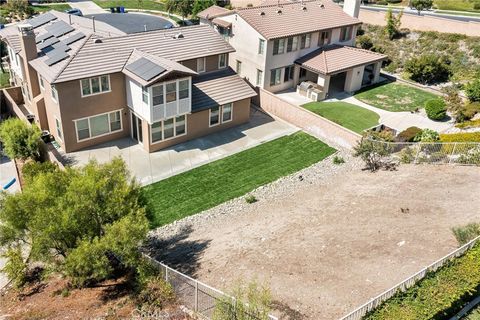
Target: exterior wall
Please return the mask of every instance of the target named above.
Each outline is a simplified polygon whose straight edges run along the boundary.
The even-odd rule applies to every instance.
[[[358,90],[361,88],[365,66],[360,66],[347,71],[345,83],[345,87],[344,88],[346,92],[353,92]]]
[[[150,145],[150,126],[145,126],[145,121],[143,121],[144,147],[147,151],[152,152],[156,151],[190,140],[206,135],[210,134],[245,123],[249,121],[250,111],[250,99],[245,99],[234,102],[233,105],[232,121],[212,127],[209,127],[210,115],[208,109],[192,113],[187,115],[186,135]]]
[[[218,65],[219,67],[219,55],[214,55],[210,56],[206,56],[206,71],[204,72],[209,72],[219,70]],[[187,67],[194,71],[197,71],[197,59],[189,59],[191,60],[185,60],[180,63]],[[228,64],[228,54],[227,56],[227,66]]]
[[[55,120],[55,115],[62,124],[63,139],[60,143],[66,152],[70,152],[101,143],[127,136],[130,134],[130,124],[128,111],[126,106],[125,81],[123,73],[110,74],[110,92],[84,97],[81,96],[81,87],[79,79],[72,81],[56,84],[59,102],[58,106],[50,99],[46,100],[48,119],[50,131],[58,141]],[[74,120],[113,111],[121,109],[122,130],[118,132],[78,142],[76,135],[76,130]]]

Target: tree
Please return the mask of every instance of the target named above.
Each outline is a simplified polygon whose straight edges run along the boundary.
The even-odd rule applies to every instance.
[[[28,267],[37,262],[62,272],[69,277],[74,285],[80,286],[110,277],[119,265],[124,268],[135,269],[141,257],[137,247],[146,237],[148,226],[145,210],[141,204],[140,188],[130,177],[124,162],[117,158],[108,163],[99,165],[95,160],[80,168],[69,168],[62,170],[39,164],[32,164],[37,168],[31,168],[22,193],[10,194],[2,194],[0,200],[0,247],[6,247],[12,257],[16,257],[18,266],[18,253],[21,248],[29,248],[28,256],[22,258]]]
[[[165,3],[165,7],[169,13],[175,12],[180,14],[181,15],[183,20],[192,13],[194,0],[166,0]]]
[[[24,19],[30,17],[34,12],[34,11],[27,0],[9,0],[6,5],[5,7],[6,11],[12,13],[10,14],[17,15],[20,19]]]
[[[480,102],[480,79],[477,79],[472,82],[466,85],[465,92],[467,96],[471,102]]]
[[[390,148],[387,142],[378,140],[371,139],[370,137],[366,136],[354,147],[354,156],[359,157],[365,162],[367,169],[373,172],[378,170],[386,164],[385,158],[390,155]]]
[[[420,15],[421,11],[431,9],[433,5],[433,0],[411,0],[410,5],[410,7],[414,8],[418,11],[418,15]]]
[[[25,160],[25,159],[30,158],[37,159],[39,156],[39,140],[41,136],[41,131],[35,124],[29,125],[23,121],[17,118],[11,118],[4,121],[0,125],[0,139],[3,144],[5,154],[12,159],[17,158]]]
[[[400,30],[401,23],[401,19],[403,15],[403,10],[401,11],[395,16],[392,10],[393,9],[388,9],[388,10],[386,14],[386,21],[387,23],[385,27],[385,31],[389,37],[391,39],[392,39],[399,34]]]
[[[193,4],[192,13],[192,15],[196,17],[198,13],[216,4],[216,1],[214,0],[195,0]]]
[[[435,54],[424,54],[412,58],[405,63],[405,71],[410,73],[410,78],[415,81],[425,84],[430,84],[442,82],[446,81],[449,77],[451,72],[449,66],[449,62],[447,58],[443,56]]]

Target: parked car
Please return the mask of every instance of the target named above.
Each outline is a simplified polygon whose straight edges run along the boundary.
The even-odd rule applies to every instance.
[[[71,8],[73,9],[69,9],[65,11],[67,13],[73,15],[79,16],[83,16],[83,14],[81,10],[76,8]]]

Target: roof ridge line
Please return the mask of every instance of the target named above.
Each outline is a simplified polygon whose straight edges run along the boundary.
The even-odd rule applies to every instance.
[[[281,2],[279,1],[281,3],[273,4],[268,4],[251,7],[239,8],[234,10],[242,11],[246,11],[249,10],[262,8],[279,7],[294,5],[302,4],[303,3],[320,2],[320,0],[307,0],[292,2]]]
[[[67,60],[67,62],[59,71],[53,78],[52,82],[50,83],[55,83],[55,82],[58,78],[63,72],[71,62],[77,55],[85,45],[91,37],[92,37],[93,33],[89,35],[87,35],[85,40],[75,53]]]
[[[117,36],[110,37],[106,37],[106,38],[102,37],[102,39],[106,40],[123,38],[141,36],[141,35],[157,33],[163,33],[172,32],[176,30],[178,30],[178,32],[181,32],[181,30],[189,29],[202,28],[210,28],[210,26],[206,25],[189,25],[191,26],[177,27],[176,27],[168,29],[161,29],[146,31],[144,31],[133,33]]]

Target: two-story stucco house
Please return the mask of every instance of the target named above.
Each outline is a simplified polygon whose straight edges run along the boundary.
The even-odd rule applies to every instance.
[[[22,89],[24,104],[19,108],[30,115],[42,130],[48,130],[64,150],[69,152],[124,137],[130,136],[150,152],[249,121],[251,97],[255,96],[254,90],[229,67],[229,53],[234,52],[234,48],[208,26],[196,26],[131,34],[126,34],[116,29],[89,19],[52,11],[29,20],[23,24],[0,31],[0,39],[7,43],[13,82]]]
[[[346,0],[344,9],[330,0],[278,1],[274,0],[259,6],[234,10],[229,12],[216,6],[208,8],[199,14],[201,23],[209,25],[222,34],[235,49],[230,55],[230,65],[241,76],[248,80],[251,84],[272,92],[294,89],[314,100],[322,100],[331,92],[345,91],[353,92],[365,85],[374,83],[378,81],[382,62],[387,56],[354,47],[356,33],[361,23],[357,18],[360,0]]]

